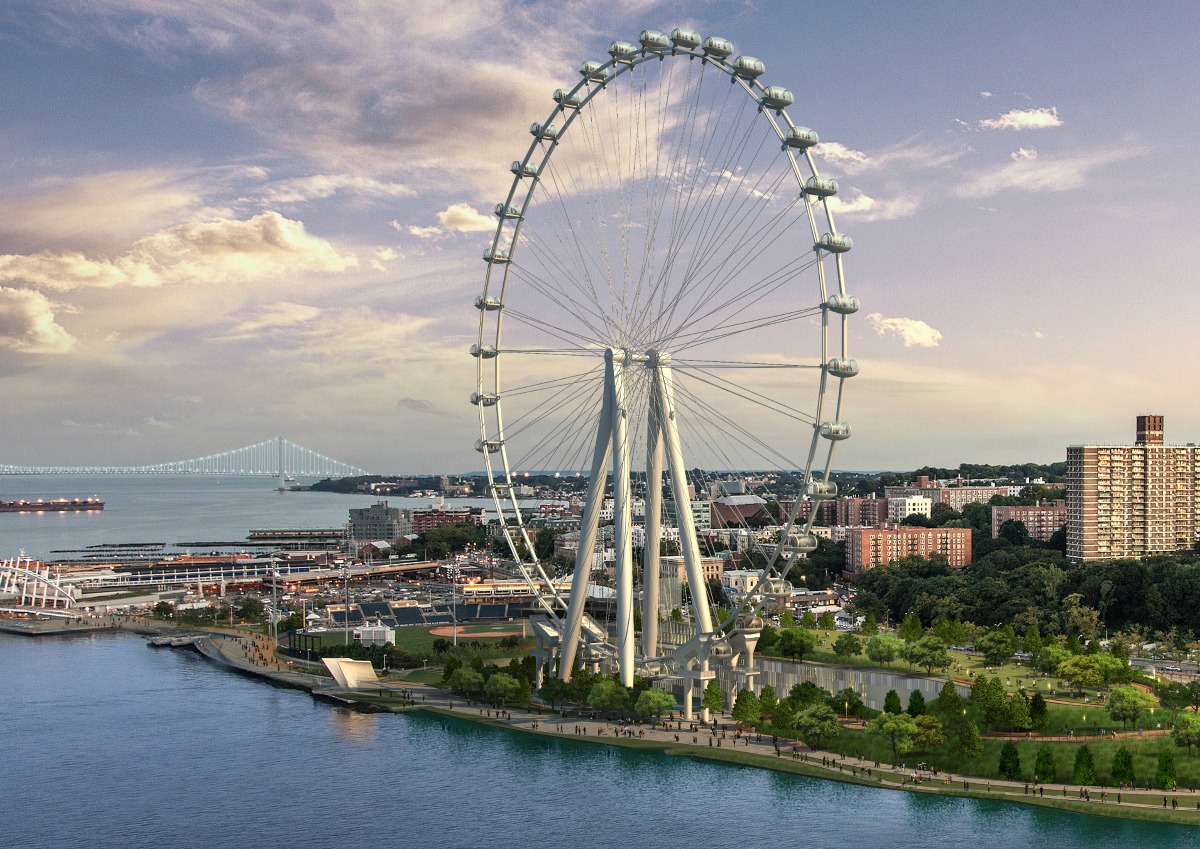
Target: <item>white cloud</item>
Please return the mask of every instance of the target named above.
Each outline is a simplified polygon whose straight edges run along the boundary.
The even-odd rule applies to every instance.
[[[1058,192],[1077,189],[1085,185],[1090,174],[1095,169],[1139,155],[1140,151],[1126,147],[1119,150],[1108,150],[1053,159],[1035,155],[1013,156],[1012,161],[987,169],[978,170],[969,174],[967,181],[951,190],[955,196],[969,198],[987,198],[1009,189],[1032,192]]]
[[[979,96],[982,98],[989,98],[993,96],[992,92],[984,90],[979,92]]]
[[[469,203],[454,203],[445,210],[437,214],[440,225],[449,230],[460,232],[486,232],[495,231],[497,224],[493,217],[478,212]]]
[[[315,175],[282,181],[268,188],[262,200],[269,205],[280,204],[293,204],[327,198],[344,192],[360,197],[381,198],[407,198],[416,194],[411,188],[402,183],[376,179],[363,175],[342,174],[338,175]]]
[[[291,330],[320,316],[321,310],[314,306],[281,301],[261,306],[254,315],[239,322],[226,335],[214,337],[214,341],[229,341],[251,338],[280,329]]]
[[[1009,155],[1015,161],[1032,160],[1037,158],[1037,149],[1020,147]]]
[[[36,354],[64,354],[75,348],[77,341],[64,328],[57,324],[53,304],[41,293],[28,290],[0,287],[0,348],[21,353]]]
[[[914,214],[920,205],[914,197],[906,197],[878,200],[859,191],[854,197],[848,199],[839,195],[829,198],[829,204],[835,214],[861,221],[891,220],[908,217]]]
[[[409,225],[406,229],[412,235],[421,239],[437,238],[445,232],[437,225],[427,226]],[[393,222],[394,227],[397,222]]]
[[[1027,129],[1042,129],[1062,126],[1064,122],[1058,117],[1057,107],[1049,108],[1036,108],[1024,110],[1011,110],[994,119],[985,119],[978,121],[981,129],[1009,129],[1019,131]]]
[[[824,160],[847,168],[851,170],[860,170],[868,166],[870,160],[865,152],[849,148],[839,142],[821,142],[813,147],[813,152]]]
[[[866,316],[868,323],[878,336],[895,335],[902,339],[905,347],[920,347],[929,348],[938,346],[943,334],[922,320],[907,318],[887,318],[879,313],[871,313]]]

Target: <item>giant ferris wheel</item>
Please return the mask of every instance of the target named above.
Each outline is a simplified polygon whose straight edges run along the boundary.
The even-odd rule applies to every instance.
[[[830,205],[839,185],[820,174],[812,152],[819,135],[791,120],[792,92],[760,82],[765,65],[720,39],[677,28],[670,35],[644,30],[636,43],[614,41],[605,60],[583,62],[577,84],[557,90],[547,120],[532,123],[530,148],[510,166],[514,176],[489,247],[478,315],[476,393],[481,453],[510,553],[539,598],[543,634],[554,647],[542,660],[566,680],[578,661],[617,673],[628,685],[637,674],[679,674],[703,682],[714,659],[752,650],[759,621],[749,603],[718,622],[702,590],[705,580],[691,504],[707,484],[704,470],[792,470],[793,492],[776,494],[782,531],[760,560],[759,588],[779,589],[790,563],[816,549],[811,502],[836,496],[830,473],[836,446],[852,432],[842,415],[846,382],[860,370],[848,350],[847,323],[860,304],[846,289],[844,258],[853,242],[836,228]],[[529,474],[588,475],[570,593],[555,588],[551,564],[538,554],[518,497]],[[664,647],[659,638],[660,539],[677,539],[691,596],[688,613],[692,636],[685,645]],[[610,534],[615,555],[615,625],[599,623],[585,611],[597,538]],[[639,641],[634,625],[639,586],[642,627]],[[634,523],[641,493],[642,523]]]

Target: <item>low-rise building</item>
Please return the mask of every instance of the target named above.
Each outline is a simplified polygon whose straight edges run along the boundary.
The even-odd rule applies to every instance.
[[[970,528],[931,528],[900,526],[850,529],[846,536],[846,554],[844,574],[851,579],[870,569],[912,555],[927,557],[933,554],[943,554],[952,568],[961,568],[971,563],[972,544]]]
[[[1003,523],[1010,520],[1022,522],[1032,539],[1046,542],[1067,523],[1067,508],[1064,501],[1050,504],[1010,506],[992,506],[992,538],[997,538]]]

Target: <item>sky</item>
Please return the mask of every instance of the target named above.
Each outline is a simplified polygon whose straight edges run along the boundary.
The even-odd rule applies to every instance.
[[[576,84],[580,61],[605,58],[609,42],[681,26],[724,39],[765,63],[764,81],[793,91],[792,120],[819,130],[822,173],[839,179],[838,225],[855,240],[846,260],[847,288],[863,302],[849,338],[862,373],[848,383],[845,414],[855,433],[838,452],[837,467],[855,470],[1063,460],[1066,444],[1131,442],[1137,413],[1163,414],[1168,442],[1200,441],[1200,400],[1189,377],[1198,354],[1200,227],[1196,227],[1200,95],[1195,85],[1200,7],[1191,2],[877,3],[444,0],[299,0],[271,3],[224,0],[7,0],[0,13],[0,293],[0,465],[150,464],[210,454],[282,435],[315,451],[379,473],[477,470],[474,343],[493,208],[510,190],[509,164],[529,147],[528,125],[550,113],[554,88]]]

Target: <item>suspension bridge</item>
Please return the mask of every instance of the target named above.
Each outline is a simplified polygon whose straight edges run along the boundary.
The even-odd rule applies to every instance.
[[[281,489],[287,476],[326,477],[348,477],[368,474],[364,470],[310,450],[282,437],[276,437],[256,444],[224,452],[191,459],[138,466],[30,466],[0,465],[0,474],[13,475],[30,475],[101,474],[110,475],[155,474],[246,476],[271,476],[279,478]]]

